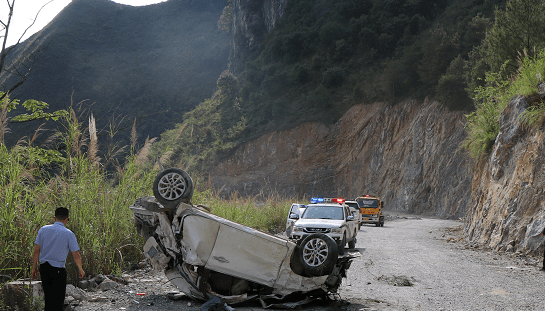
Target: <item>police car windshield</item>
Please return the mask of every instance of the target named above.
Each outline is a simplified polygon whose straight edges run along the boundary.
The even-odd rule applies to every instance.
[[[301,218],[306,219],[325,219],[342,220],[344,219],[344,215],[342,206],[332,206],[312,205],[308,205],[304,213]]]
[[[374,199],[357,199],[358,205],[362,208],[376,208],[380,205],[379,204],[378,200]]]

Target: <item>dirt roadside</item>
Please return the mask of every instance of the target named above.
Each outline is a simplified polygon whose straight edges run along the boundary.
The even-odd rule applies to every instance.
[[[470,248],[461,241],[461,222],[420,217],[389,212],[384,227],[364,225],[359,232],[356,247],[353,251],[362,254],[352,264],[337,296],[338,303],[325,306],[316,303],[297,310],[473,310],[543,310],[545,303],[544,273],[540,269],[540,258],[528,258],[515,254],[503,254]],[[144,310],[148,311],[171,310],[189,311],[198,310],[202,304],[182,296],[176,301],[168,298],[168,293],[176,290],[161,272],[146,268],[129,273],[129,283],[107,291],[87,292],[88,299],[73,308],[77,311],[92,310],[112,311],[117,310]],[[231,306],[236,310],[252,311],[263,310],[257,302]]]

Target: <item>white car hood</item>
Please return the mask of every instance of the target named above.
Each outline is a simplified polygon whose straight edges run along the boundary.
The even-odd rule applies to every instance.
[[[300,219],[295,222],[294,226],[303,227],[325,228],[336,228],[341,227],[345,220],[320,219]]]

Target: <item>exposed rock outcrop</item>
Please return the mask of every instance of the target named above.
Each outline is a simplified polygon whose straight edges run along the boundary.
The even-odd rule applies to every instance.
[[[258,44],[262,41],[265,34],[271,31],[282,16],[289,0],[232,0],[233,9],[232,24],[233,35],[232,36],[232,49],[230,59],[232,63],[231,68],[236,75],[238,71],[239,61],[245,58],[249,53],[257,48]]]
[[[545,135],[543,128],[537,129],[527,129],[521,124],[519,116],[528,107],[527,98],[518,95],[512,99],[502,113],[499,119],[500,130],[490,157],[481,162],[479,168],[474,171],[472,202],[464,230],[470,243],[501,251],[519,251],[523,253],[539,253],[544,240],[540,235],[545,225],[545,207],[544,203],[545,173],[545,150],[544,141]]]
[[[353,106],[333,127],[315,123],[303,124],[291,130],[269,133],[238,148],[234,155],[223,161],[212,171],[211,182],[226,195],[234,191],[251,196],[260,194],[269,195],[275,193],[285,196],[309,197],[314,196],[339,196],[350,198],[367,193],[382,196],[387,209],[452,218],[458,218],[464,216],[470,203],[471,183],[471,171],[468,157],[457,150],[460,143],[466,136],[463,124],[463,112],[449,112],[436,102],[419,103],[410,101],[393,107],[382,103]]]

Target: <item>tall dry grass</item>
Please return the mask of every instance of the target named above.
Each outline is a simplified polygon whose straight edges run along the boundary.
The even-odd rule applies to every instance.
[[[99,274],[119,273],[130,264],[142,259],[143,240],[136,234],[132,213],[128,207],[139,197],[152,195],[152,185],[158,169],[148,162],[148,154],[154,139],[147,139],[143,147],[135,154],[131,152],[122,165],[118,165],[115,174],[107,173],[98,155],[98,146],[91,120],[89,129],[84,129],[73,112],[64,121],[64,132],[57,135],[66,149],[62,156],[58,151],[32,147],[33,138],[25,146],[21,145],[10,149],[0,142],[0,274],[9,275],[15,278],[29,278],[31,273],[32,255],[35,238],[40,227],[53,223],[54,209],[59,206],[69,207],[71,213],[67,227],[75,233],[79,244],[85,270],[89,277]],[[194,176],[196,188],[192,202],[209,206],[215,214],[242,224],[270,233],[283,232],[288,211],[293,199],[282,199],[278,196],[246,198],[234,194],[228,199],[220,199],[218,191],[214,190],[200,176]],[[66,263],[70,282],[77,281],[77,270],[70,254]],[[56,163],[54,171],[48,164]]]
[[[0,273],[15,278],[30,277],[32,251],[35,238],[40,227],[53,222],[54,211],[57,206],[64,206],[69,208],[71,212],[67,227],[75,233],[81,250],[84,267],[88,275],[118,273],[129,263],[141,259],[142,240],[136,235],[132,214],[128,208],[136,198],[151,194],[151,188],[156,172],[151,169],[151,164],[144,169],[145,163],[137,164],[135,155],[128,156],[124,164],[119,166],[113,179],[109,177],[97,155],[98,145],[91,120],[89,129],[83,130],[73,111],[64,121],[64,132],[60,133],[58,143],[67,146],[63,155],[54,150],[47,150],[30,145],[34,138],[25,146],[19,145],[9,149],[3,144],[0,145]],[[69,254],[67,266],[70,281],[76,281],[76,268]],[[50,164],[55,163],[54,170]]]
[[[192,201],[196,203],[205,205],[211,209],[212,213],[219,216],[256,229],[272,234],[277,234],[284,231],[288,212],[292,203],[297,202],[296,198],[284,198],[278,195],[273,195],[266,197],[261,196],[253,197],[243,197],[234,192],[228,199],[222,199],[216,190],[212,189],[195,193]]]

